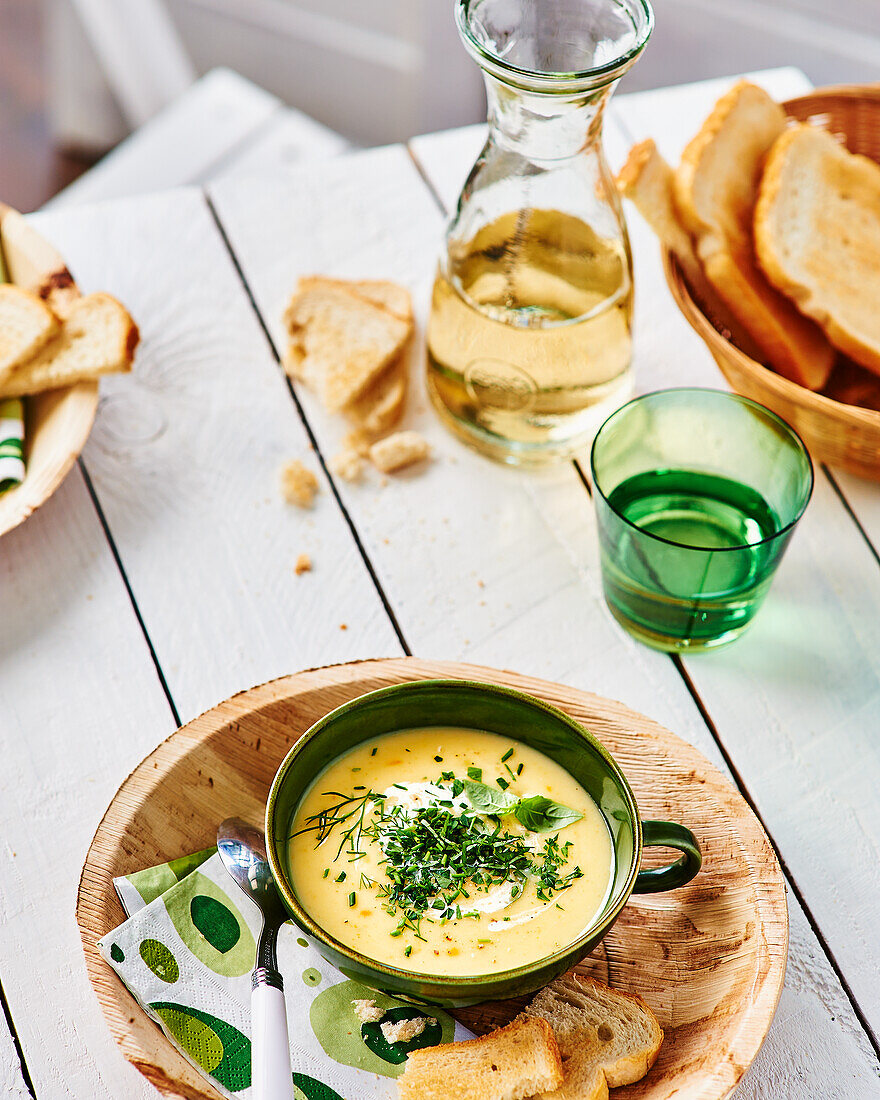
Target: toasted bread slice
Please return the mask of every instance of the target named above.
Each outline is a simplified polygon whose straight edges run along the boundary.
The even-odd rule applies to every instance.
[[[880,167],[870,159],[850,153],[827,132],[808,125],[800,125],[777,138],[768,156],[755,211],[754,228],[756,251],[765,274],[776,287],[794,300],[800,310],[818,322],[832,343],[868,369],[880,374]]]
[[[139,339],[138,329],[124,307],[113,297],[104,293],[94,293],[76,300],[56,336],[34,356],[13,371],[0,385],[0,396],[19,396],[93,380],[104,374],[129,371]]]
[[[817,324],[807,318],[765,278],[756,259],[752,237],[753,216],[764,160],[775,140],[785,131],[786,113],[761,89],[743,80],[720,99],[701,129],[685,150],[675,178],[676,204],[686,227],[696,242],[697,253],[707,277],[740,324],[747,329],[767,365],[789,379],[814,390],[822,389],[830,374],[836,354]]]
[[[760,355],[757,347],[709,282],[697,257],[691,237],[683,225],[675,203],[675,172],[658,151],[652,138],[633,146],[617,178],[618,190],[634,204],[663,244],[676,256],[694,298],[716,327],[726,335],[730,336],[741,350],[754,357]]]
[[[564,1082],[560,1090],[551,1094],[553,1100],[599,1100],[607,1094],[607,1089],[636,1082],[645,1076],[657,1058],[663,1039],[663,1033],[653,1013],[640,997],[615,990],[595,980],[570,974],[556,980],[540,992],[526,1008],[520,1018],[542,1017],[552,1025],[563,1058]]]
[[[344,413],[356,428],[363,430],[368,436],[378,436],[391,430],[400,420],[405,405],[408,381],[408,352],[405,348],[398,357],[357,397],[344,408]]]
[[[411,324],[344,288],[313,279],[305,281],[293,296],[284,317],[291,339],[284,367],[288,372],[317,392],[328,411],[335,412],[354,401],[385,368],[399,355],[410,336]]]
[[[17,286],[3,283],[0,287],[0,384],[17,368],[37,353],[59,330],[59,322],[48,306],[37,296]]]
[[[505,1027],[476,1039],[417,1050],[409,1054],[403,1075],[398,1080],[399,1095],[402,1100],[522,1100],[559,1087],[563,1080],[559,1051],[550,1026],[543,1018],[517,1019]]]
[[[632,147],[616,181],[619,191],[634,204],[663,244],[671,250],[679,260],[689,282],[696,286],[705,284],[705,277],[696,256],[691,238],[682,223],[674,204],[674,174],[671,167],[658,151],[653,139],[646,139]]]
[[[386,280],[348,280],[334,279],[323,276],[302,277],[299,282],[299,290],[324,287],[346,291],[384,309],[404,322],[412,323],[413,317],[411,297],[407,290],[396,283]]]

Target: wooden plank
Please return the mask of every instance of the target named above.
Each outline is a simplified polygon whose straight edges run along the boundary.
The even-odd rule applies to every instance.
[[[670,726],[719,761],[718,751],[665,658],[636,645],[612,624],[601,598],[597,549],[589,503],[570,466],[539,474],[524,474],[488,463],[452,441],[428,411],[420,377],[423,350],[419,343],[413,375],[417,391],[406,420],[430,439],[437,457],[425,475],[340,489],[415,652],[474,660],[546,676],[618,698]],[[400,150],[391,148],[327,163],[319,174],[295,171],[283,181],[228,181],[210,189],[218,212],[263,314],[280,346],[280,312],[297,274],[315,270],[343,276],[389,276],[413,289],[420,320],[425,320],[432,263],[443,222]],[[743,1097],[840,1095],[836,1064],[865,1097],[880,1095],[876,1059],[837,979],[796,903],[792,905],[791,977],[783,995],[782,1006],[758,1062],[742,1088]],[[306,394],[300,395],[321,446],[332,454],[343,429]],[[474,134],[464,133],[462,163],[473,154]],[[813,1058],[811,1044],[820,1044],[827,1057]],[[449,135],[443,137],[446,156],[452,153]]]
[[[408,147],[417,166],[446,211],[451,212],[454,208],[470,170],[477,158],[486,140],[488,128],[485,122],[471,126],[447,130],[434,134],[419,135],[408,142]]]
[[[0,928],[0,976],[37,1096],[91,1099],[102,1095],[144,1100],[155,1094],[122,1058],[110,1036],[86,976],[77,928],[73,916],[80,869],[95,828],[120,781],[176,725],[79,468],[75,468],[54,497],[23,525],[3,538],[0,559],[0,605],[4,614],[0,637],[0,836]],[[5,1053],[0,1059],[0,1094],[10,1081]]]
[[[834,469],[831,473],[831,479],[843,495],[870,543],[875,553],[880,552],[880,486],[875,482],[862,479],[839,469]]]
[[[819,470],[814,497],[788,551],[766,605],[750,631],[737,644],[704,660],[687,660],[688,669],[728,751],[764,818],[819,928],[876,1036],[880,1030],[880,993],[876,981],[880,919],[869,899],[880,891],[880,811],[875,794],[880,778],[880,765],[865,733],[880,721],[880,653],[875,626],[880,614],[880,578],[876,561],[823,472]],[[657,243],[631,207],[628,211],[637,263],[637,334],[652,333],[637,344],[641,386],[688,384],[725,385],[706,349],[689,329],[672,303],[661,272]],[[649,97],[641,96],[636,112],[624,98],[616,108],[633,141],[653,135],[671,160],[711,106],[716,89],[693,87],[690,105],[681,90],[658,94],[656,112]]]
[[[384,486],[377,477],[362,485],[338,485],[410,644],[419,651],[516,666],[538,675],[553,672],[559,679],[576,670],[609,696],[627,693],[630,703],[677,727],[702,725],[663,657],[639,648],[600,617],[595,631],[585,629],[577,650],[561,624],[592,624],[602,600],[598,589],[584,584],[580,566],[591,537],[589,502],[571,465],[529,476],[488,462],[455,443],[428,410],[422,380],[423,344],[419,338],[413,353],[413,391],[406,423],[425,433],[437,456],[425,477],[403,476]],[[424,319],[443,218],[402,147],[389,147],[325,162],[319,172],[301,167],[280,178],[227,180],[211,186],[209,192],[278,348],[282,348],[281,313],[298,275],[315,270],[338,276],[391,277],[410,287],[419,316]],[[348,429],[343,419],[326,416],[311,393],[298,394],[324,453],[332,457]],[[627,666],[634,664],[644,672],[635,685]]]
[[[201,192],[190,189],[36,217],[37,225],[63,252],[83,289],[104,288],[127,302],[144,336],[132,376],[106,379],[103,402],[84,458],[171,692],[183,721],[232,693],[295,668],[400,652],[400,645],[325,477]],[[320,490],[313,509],[302,510],[283,501],[278,474],[285,461],[298,457],[319,476]],[[293,567],[301,552],[311,555],[314,570],[297,577]]]
[[[118,198],[191,183],[202,179],[218,164],[260,132],[262,127],[281,109],[281,101],[230,70],[216,68],[202,78],[184,95],[124,141],[96,166],[50,200],[43,209]]]
[[[3,1021],[0,1025],[0,1094],[9,1100],[30,1100],[31,1094],[25,1083],[20,1060],[11,1034]]]
[[[283,171],[302,159],[317,160],[351,150],[352,146],[348,140],[299,111],[285,108],[272,115],[266,124],[253,134],[250,139],[234,149],[220,162],[211,166],[196,182],[202,183],[234,175],[259,174]]]

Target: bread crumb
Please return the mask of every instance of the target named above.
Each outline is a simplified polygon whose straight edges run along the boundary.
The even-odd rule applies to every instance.
[[[430,452],[429,444],[419,433],[410,430],[393,434],[372,445],[369,452],[371,461],[383,474],[399,470],[427,458]]]
[[[355,1013],[362,1023],[377,1022],[385,1016],[385,1010],[377,1006],[374,1000],[358,999],[354,999],[352,1005]]]
[[[281,486],[284,499],[290,504],[303,508],[311,507],[319,486],[318,480],[315,474],[307,468],[298,460],[294,460],[285,464],[281,471]]]
[[[372,437],[367,432],[362,429],[355,429],[348,432],[344,437],[342,443],[343,450],[351,450],[363,458],[369,457],[369,452],[372,441]]]
[[[310,572],[312,568],[312,562],[310,556],[307,554],[303,553],[298,556],[295,564],[294,571],[297,576],[307,572]]]
[[[421,1035],[429,1024],[436,1024],[436,1019],[432,1018],[419,1017],[414,1019],[407,1019],[397,1022],[387,1021],[381,1024],[382,1033],[388,1043],[408,1042]]]
[[[357,450],[346,448],[335,455],[330,462],[331,470],[345,481],[354,483],[360,481],[363,473],[363,461]]]

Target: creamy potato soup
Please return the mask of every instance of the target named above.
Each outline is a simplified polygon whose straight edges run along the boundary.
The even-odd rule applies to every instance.
[[[293,885],[302,905],[328,934],[366,956],[395,966],[436,975],[475,975],[512,969],[544,957],[568,945],[592,924],[610,889],[614,856],[606,820],[583,787],[562,767],[534,749],[500,735],[467,729],[433,727],[384,734],[355,748],[330,764],[306,792],[293,821],[290,854]]]

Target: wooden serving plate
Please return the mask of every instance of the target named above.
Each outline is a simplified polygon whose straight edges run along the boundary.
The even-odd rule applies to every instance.
[[[614,1090],[615,1100],[720,1100],[731,1092],[755,1056],[773,1017],[785,974],[788,928],[784,883],[777,861],[755,816],[731,785],[698,751],[662,727],[616,702],[541,680],[477,666],[403,658],[333,666],[289,676],[236,695],[174,733],[137,767],[119,789],[95,834],[82,873],[76,909],[89,976],[111,1030],[125,1055],[166,1097],[213,1100],[219,1095],[194,1071],[143,1012],[99,954],[94,943],[125,919],[111,879],[211,845],[218,822],[233,813],[260,824],[271,779],[291,744],[322,715],[348,700],[385,685],[427,678],[452,677],[506,684],[544,698],[587,726],[613,753],[633,786],[643,817],[676,820],[693,829],[704,850],[703,870],[692,884],[675,892],[633,897],[600,948],[578,968],[619,988],[642,995],[656,1013],[667,1035],[657,1063],[642,1083]],[[518,1002],[484,1004],[457,1013],[465,1023],[480,1033],[508,1021],[519,1009]]]
[[[82,450],[94,422],[98,401],[98,382],[86,382],[25,398],[27,471],[25,479],[20,486],[0,496],[0,536],[17,526],[50,497],[62,482]],[[57,311],[63,311],[64,303],[79,294],[62,257],[12,208],[0,204],[0,244],[10,280],[21,287],[39,293]]]

